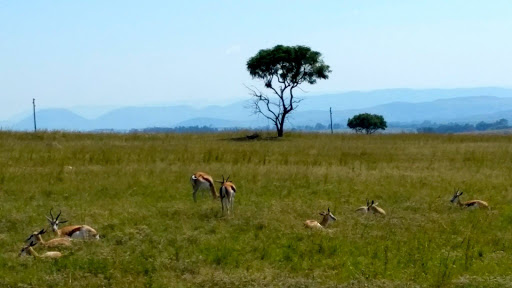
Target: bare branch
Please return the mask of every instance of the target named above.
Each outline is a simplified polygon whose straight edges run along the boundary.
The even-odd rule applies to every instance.
[[[310,92],[303,89],[299,86],[297,86],[295,87],[301,90],[301,91],[305,93],[309,93]]]
[[[252,88],[246,85],[244,85],[250,92],[249,94],[253,96],[253,102],[251,106],[252,106],[253,110],[253,114],[260,114],[262,115],[276,124],[278,119],[280,115],[280,105],[275,103],[271,102],[268,96],[265,95],[255,87]],[[266,114],[260,107],[260,103],[262,103],[266,106],[267,110],[267,111],[271,113],[271,115]],[[271,105],[279,108],[279,112],[277,114],[271,109]]]

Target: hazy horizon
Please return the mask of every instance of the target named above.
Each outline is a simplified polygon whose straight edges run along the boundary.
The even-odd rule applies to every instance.
[[[121,108],[134,107],[160,107],[181,106],[194,107],[186,102],[180,103],[169,101],[170,102],[150,103],[127,105],[93,105],[59,106],[53,106],[47,107],[39,105],[36,98],[36,111],[58,109],[63,109],[68,110],[78,115],[87,119],[94,119],[107,113]],[[364,95],[373,93],[377,93],[387,91],[409,91],[413,92],[434,90],[449,91],[489,89],[512,89],[507,87],[462,87],[460,88],[454,88],[442,89],[438,88],[426,89],[400,88],[396,88],[369,90],[356,90],[335,92],[329,93],[330,92],[316,94],[304,93],[298,93],[300,98],[313,99],[317,97],[325,96],[348,95],[352,93],[360,93]],[[504,98],[512,97],[512,96],[476,95],[456,96],[449,96],[444,93],[444,96],[432,95],[432,97],[422,98],[411,97],[406,100],[402,100],[384,101],[377,103],[369,101],[362,101],[369,103],[366,105],[359,104],[354,106],[349,103],[350,109],[354,109],[371,107],[387,103],[400,102],[416,103],[429,102],[437,100],[462,97],[489,96]],[[0,120],[1,121],[19,120],[32,115],[32,102],[30,102],[27,108],[23,111],[13,115],[9,118]],[[223,107],[244,101],[250,100],[250,98],[242,97],[229,102],[221,103],[214,103],[197,106],[197,108],[204,108],[210,106],[219,106]],[[309,106],[302,107],[299,111],[310,110],[319,110],[317,109],[308,109]],[[342,110],[349,108],[342,108]]]
[[[301,87],[312,95],[397,88],[412,89],[448,89],[470,87],[512,87],[512,54],[512,40],[508,35],[512,28],[512,4],[508,1],[431,1],[427,2],[379,1],[323,1],[317,4],[306,1],[257,2],[215,1],[148,1],[141,3],[135,1],[41,2],[0,1],[0,54],[3,60],[0,69],[0,121],[31,109],[32,98],[36,98],[37,108],[106,107],[201,103],[200,106],[241,101],[249,97],[244,84],[261,85],[251,79],[245,68],[245,62],[259,50],[277,45],[306,45],[322,53],[325,61],[332,69],[330,79]]]

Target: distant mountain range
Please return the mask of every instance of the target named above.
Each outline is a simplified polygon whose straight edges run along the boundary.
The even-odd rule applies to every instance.
[[[317,123],[327,124],[329,120],[329,107],[333,107],[333,122],[345,125],[348,118],[356,114],[365,112],[383,115],[389,123],[416,123],[427,121],[441,123],[454,122],[475,123],[481,121],[495,121],[501,118],[512,120],[512,89],[496,88],[475,88],[471,89],[433,89],[421,90],[399,89],[381,90],[366,92],[353,92],[305,97],[298,110],[291,114],[288,128],[309,125],[313,126]],[[210,106],[201,108],[187,106],[139,107],[125,107],[112,110],[92,119],[85,118],[67,109],[46,109],[37,111],[37,125],[39,129],[58,130],[87,131],[106,129],[122,130],[139,129],[150,127],[207,126],[219,128],[248,127],[252,128],[266,126],[270,124],[266,119],[251,114],[251,110],[247,108],[249,101],[241,101],[225,106]],[[2,129],[23,130],[33,130],[33,119],[31,115],[21,120],[13,120],[0,122]],[[363,103],[373,103],[374,105],[366,105]],[[88,113],[82,109],[81,113]]]

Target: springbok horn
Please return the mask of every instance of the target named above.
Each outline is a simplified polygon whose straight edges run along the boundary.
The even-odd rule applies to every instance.
[[[56,220],[58,220],[61,214],[61,210],[60,209],[59,213],[55,219]]]
[[[221,181],[225,182],[224,177],[222,174],[222,178],[223,180]]]
[[[53,207],[52,209],[51,207],[50,212],[50,214],[53,222],[54,218],[52,212]]]
[[[226,182],[228,182],[230,177],[230,176],[229,174],[226,180]]]

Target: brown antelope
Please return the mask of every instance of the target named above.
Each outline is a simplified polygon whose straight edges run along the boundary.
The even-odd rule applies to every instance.
[[[41,255],[40,255],[31,248],[37,244],[37,242],[31,242],[31,243],[23,247],[20,252],[19,255],[20,256],[30,255],[36,258],[51,258],[56,259],[54,258],[59,258],[63,255],[59,252],[47,252]]]
[[[190,177],[190,181],[192,185],[193,189],[193,198],[196,203],[196,194],[198,190],[206,189],[210,189],[212,196],[214,200],[218,198],[219,197],[215,189],[213,178],[209,175],[205,173],[201,172],[197,172]]]
[[[61,210],[55,219],[52,214],[52,208],[50,211],[51,220],[47,215],[46,217],[49,222],[53,232],[59,237],[69,237],[75,239],[99,239],[99,235],[94,229],[89,226],[85,225],[76,225],[66,226],[58,230],[58,225],[68,221],[60,221],[58,220],[61,214]]]
[[[229,175],[226,180],[224,177],[222,175],[223,179],[222,181],[216,181],[222,184],[219,190],[219,191],[222,207],[222,212],[223,214],[225,209],[226,209],[228,214],[233,210],[234,199],[236,191],[236,188],[232,181],[229,181]]]
[[[55,238],[48,241],[43,241],[41,234],[47,233],[45,229],[40,230],[42,231],[32,233],[25,241],[27,245],[33,242],[37,244],[38,243],[39,243],[43,246],[47,247],[68,246],[72,245],[70,244],[72,239],[68,237],[59,238]]]
[[[363,206],[356,209],[356,212],[369,213],[384,215],[386,215],[386,213],[382,208],[378,207],[377,208],[378,203],[375,203],[373,199],[370,204],[367,198],[367,206]]]
[[[473,208],[489,209],[488,203],[484,201],[480,200],[472,200],[460,203],[460,196],[464,193],[458,189],[456,189],[454,195],[450,201],[453,203],[456,203],[459,207],[466,208]]]
[[[318,228],[322,229],[327,227],[328,223],[331,221],[335,221],[337,220],[335,216],[331,213],[329,207],[327,211],[328,212],[323,212],[319,213],[323,218],[321,222],[319,223],[318,221],[314,220],[307,220],[303,223],[306,228],[310,228],[314,229]]]

